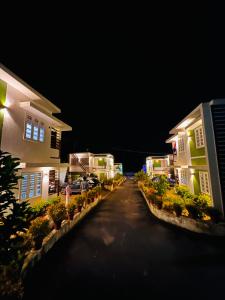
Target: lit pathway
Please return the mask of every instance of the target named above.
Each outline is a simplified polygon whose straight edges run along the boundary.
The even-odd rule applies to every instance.
[[[59,242],[38,266],[27,284],[27,292],[26,299],[74,299],[82,294],[84,299],[96,296],[100,299],[107,299],[113,295],[119,298],[125,295],[131,296],[138,295],[137,299],[147,292],[150,299],[156,299],[166,298],[181,299],[188,298],[209,299],[224,293],[225,263],[225,242],[219,239],[214,240],[182,231],[159,221],[150,214],[140,193],[135,185],[128,181],[99,206],[81,225]]]

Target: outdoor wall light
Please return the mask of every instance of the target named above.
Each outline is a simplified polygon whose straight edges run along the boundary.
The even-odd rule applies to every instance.
[[[4,111],[7,107],[1,104],[0,105],[0,111]]]

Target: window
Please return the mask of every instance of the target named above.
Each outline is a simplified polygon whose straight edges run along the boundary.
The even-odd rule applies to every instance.
[[[61,142],[60,135],[60,131],[54,128],[51,128],[51,147],[52,149],[56,149],[60,150]]]
[[[178,144],[178,149],[179,153],[186,151],[185,150],[185,146],[184,137],[179,137]]]
[[[44,142],[45,130],[43,127],[40,127],[39,130],[39,140],[40,142]]]
[[[40,172],[36,172],[38,173],[32,173],[22,174],[22,177],[20,189],[20,196],[21,200],[25,200],[29,198],[34,198],[32,197],[40,196],[41,194],[42,175]]]
[[[33,140],[37,141],[38,139],[39,133],[39,129],[38,125],[34,125],[33,128]]]
[[[33,120],[31,116],[27,115],[26,117],[25,124],[25,133],[24,135],[25,139],[30,140],[44,142],[44,138],[45,134],[44,124],[42,123],[38,123],[40,122],[36,119]]]
[[[201,126],[195,129],[195,136],[196,148],[201,148],[205,146],[204,140],[203,127]]]
[[[209,181],[208,173],[206,172],[199,172],[200,188],[202,193],[210,194]]]
[[[180,174],[180,183],[186,185],[188,184],[188,182],[187,169],[181,169]]]
[[[26,122],[25,127],[25,138],[27,139],[31,139],[32,137],[32,123],[28,122]]]

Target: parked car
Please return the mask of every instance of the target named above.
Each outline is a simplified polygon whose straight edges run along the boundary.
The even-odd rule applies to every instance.
[[[72,195],[77,194],[81,194],[81,182],[79,181],[75,181],[77,182],[72,182],[74,183],[70,184],[70,188],[71,188]],[[61,194],[65,195],[66,193],[66,189],[67,183],[66,183],[62,185],[61,190]]]

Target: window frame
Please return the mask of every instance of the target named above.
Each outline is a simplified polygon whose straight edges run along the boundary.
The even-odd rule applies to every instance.
[[[201,125],[194,129],[195,137],[195,144],[197,149],[199,149],[205,147],[205,141],[203,129],[203,126]]]
[[[42,172],[25,172],[21,174],[22,178],[20,184],[19,198],[24,201],[35,198],[41,196],[42,192],[42,181],[43,175],[42,177]],[[24,185],[24,181],[24,177],[26,177],[26,185]],[[22,196],[22,194],[26,194],[26,197]],[[24,190],[24,187],[26,187],[26,190]],[[33,194],[30,193],[33,192]],[[32,178],[33,176],[33,180]]]
[[[199,171],[199,182],[201,193],[210,195],[210,187],[209,176],[208,172],[203,171]]]

